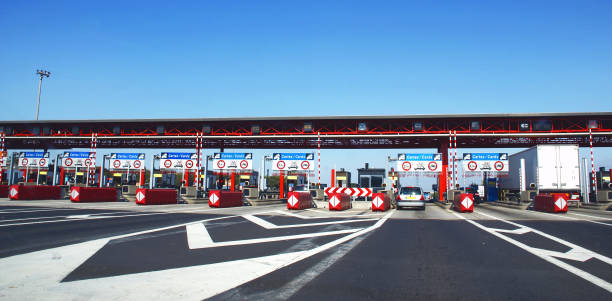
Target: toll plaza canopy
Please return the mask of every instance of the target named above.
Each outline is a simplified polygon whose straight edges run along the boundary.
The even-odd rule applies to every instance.
[[[490,148],[527,147],[539,144],[576,144],[588,147],[591,130],[594,146],[612,146],[612,112],[583,112],[577,113],[472,114],[364,116],[282,117],[210,118],[194,119],[128,119],[82,120],[10,121],[0,121],[0,132],[4,132],[8,149],[62,149],[90,147],[92,134],[98,134],[97,148],[195,148],[197,134],[203,135],[203,148],[299,149],[316,148],[319,137],[322,148],[430,148],[443,149],[447,147],[449,132],[456,131],[460,148]]]

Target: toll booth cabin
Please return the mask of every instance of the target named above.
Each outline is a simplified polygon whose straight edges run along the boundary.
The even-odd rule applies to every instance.
[[[347,171],[346,172],[344,168],[339,169],[341,170],[335,172],[335,186],[338,187],[349,187],[351,182],[351,173]]]
[[[217,171],[208,171],[207,174],[206,186],[206,190],[226,190],[237,191],[242,190],[245,188],[258,188],[258,182],[257,182],[259,174],[257,171],[245,172],[237,172],[225,171],[221,172]]]
[[[358,177],[359,181],[358,184],[360,188],[372,188],[373,191],[383,190],[383,185],[385,174],[385,168],[369,168],[369,163],[365,163],[365,168],[361,168],[357,169],[358,173]]]
[[[589,188],[589,202],[607,203],[612,201],[612,193],[611,170],[606,170],[605,167],[600,167],[598,171],[597,170],[595,174],[596,178],[596,191],[592,185],[587,185]],[[587,181],[588,183],[592,182],[593,173],[589,173],[589,178]]]

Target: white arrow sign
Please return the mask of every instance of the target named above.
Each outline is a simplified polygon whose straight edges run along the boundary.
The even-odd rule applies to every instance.
[[[555,204],[559,209],[563,210],[565,207],[567,203],[563,197],[559,197],[555,202]]]
[[[377,198],[374,198],[373,202],[375,206],[376,207],[380,207],[383,203],[383,202],[379,196],[375,197]]]
[[[75,189],[74,188],[71,192],[71,198],[73,199],[75,199],[79,196],[79,192]]]
[[[473,202],[469,197],[467,197],[463,199],[461,203],[464,208],[470,208],[472,206]]]
[[[11,197],[15,197],[18,193],[17,189],[15,188],[11,188],[10,195]]]
[[[145,197],[144,193],[141,191],[140,191],[136,194],[136,198],[139,202],[143,200]]]
[[[333,205],[331,206],[336,207],[340,201],[338,200],[337,196],[332,196],[332,197],[329,201],[330,205]]]
[[[209,198],[209,202],[210,200],[211,204],[216,204],[219,199],[219,197],[215,194],[211,193],[210,197]]]
[[[298,199],[294,196],[296,195],[292,195],[288,200],[288,201],[291,206],[295,206],[298,202]]]

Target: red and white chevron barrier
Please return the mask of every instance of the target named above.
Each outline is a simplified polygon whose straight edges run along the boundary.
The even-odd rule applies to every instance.
[[[371,196],[372,194],[372,189],[370,188],[356,188],[336,187],[328,187],[324,189],[325,193],[328,197],[329,198],[331,194],[336,193],[342,193],[350,195],[348,196],[358,197],[362,197]]]

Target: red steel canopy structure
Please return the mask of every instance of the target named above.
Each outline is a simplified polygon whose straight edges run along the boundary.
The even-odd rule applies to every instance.
[[[597,112],[593,113],[550,113],[502,114],[434,115],[354,116],[298,117],[170,119],[71,120],[25,121],[0,121],[0,131],[6,134],[7,147],[11,149],[52,149],[89,148],[91,133],[98,133],[98,148],[195,148],[196,133],[204,133],[204,148],[237,148],[267,149],[292,148],[301,149],[317,147],[317,133],[321,134],[321,147],[326,148],[441,148],[447,143],[449,131],[457,131],[459,148],[489,148],[526,147],[546,143],[576,144],[587,146],[589,142],[588,131],[592,129],[594,146],[612,146],[612,112]]]
[[[449,132],[456,131],[458,148],[493,148],[528,147],[540,144],[577,144],[581,146],[589,146],[591,130],[594,146],[612,146],[612,112],[592,112],[588,113],[536,113],[514,114],[419,115],[299,117],[171,119],[69,120],[29,121],[0,121],[0,131],[6,134],[6,146],[10,149],[62,149],[90,147],[92,133],[98,135],[97,148],[196,148],[196,135],[203,135],[202,148],[299,149],[316,148],[320,133],[322,148],[349,149],[435,148],[444,155],[443,162],[448,162]],[[447,165],[440,175],[440,191],[446,190]]]

